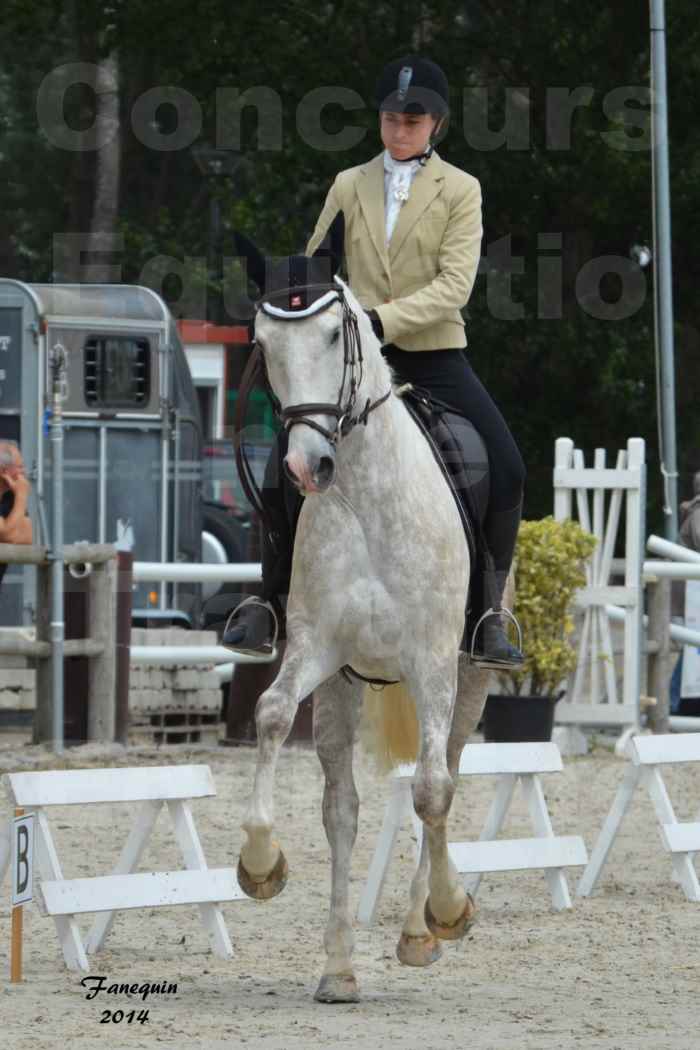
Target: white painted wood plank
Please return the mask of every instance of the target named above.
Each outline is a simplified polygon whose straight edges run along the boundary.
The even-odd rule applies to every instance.
[[[641,769],[643,782],[648,790],[660,825],[677,823],[677,819],[662,776],[658,766],[646,766]],[[688,900],[693,901],[700,901],[700,884],[693,864],[688,854],[671,853],[671,858],[674,874],[681,885]]]
[[[592,574],[594,583],[598,584],[601,582],[600,571],[602,554],[605,500],[605,489],[601,487],[595,489],[592,496],[593,510],[593,533],[597,542],[591,558]],[[601,471],[606,468],[606,449],[596,448],[594,452],[594,469]]]
[[[41,895],[41,880],[62,880],[62,871],[46,813],[40,809],[36,809],[36,837],[37,865],[39,873],[38,888],[39,892],[35,899],[40,905]],[[88,961],[81,934],[73,915],[58,915],[53,918],[57,934],[67,968],[71,970],[88,970]]]
[[[46,806],[175,799],[209,797],[216,794],[210,768],[204,765],[158,767],[95,769],[71,771],[49,771],[8,774],[8,781],[17,806]]]
[[[626,763],[623,778],[603,825],[586,868],[580,880],[576,891],[578,896],[590,896],[594,890],[620,826],[628,810],[641,775],[641,771],[631,763]]]
[[[177,840],[187,868],[193,870],[206,870],[207,866],[205,856],[193,818],[189,802],[181,800],[171,801],[167,803],[172,819]],[[208,903],[198,904],[201,920],[208,933],[215,954],[221,958],[227,958],[233,956],[233,949],[221,910],[216,904]],[[236,876],[236,886],[240,888]]]
[[[614,489],[638,489],[640,484],[640,468],[634,468],[621,470],[614,468],[600,469],[579,467],[570,468],[554,468],[554,488],[563,487],[573,489],[595,489],[599,488]]]
[[[513,796],[518,779],[515,774],[503,774],[499,779],[496,792],[483,828],[479,837],[480,841],[491,841],[496,839],[501,829]],[[476,873],[464,880],[465,889],[475,900],[482,878],[482,873]]]
[[[590,636],[590,627],[592,615],[592,611],[589,607],[584,614],[577,655],[577,661],[573,677],[573,684],[569,696],[563,703],[568,706],[577,703],[582,695],[586,671],[590,664],[589,642]],[[559,704],[555,712],[555,719],[559,721],[559,712],[563,704]]]
[[[477,744],[467,744],[463,750],[460,758],[459,775],[464,776],[487,774],[518,774],[534,772],[560,772],[563,768],[561,755],[556,744],[551,742],[533,743]]]
[[[112,872],[113,875],[127,874],[133,872],[138,865],[142,854],[149,839],[163,804],[161,800],[149,800],[141,803],[134,823],[118,860]],[[93,922],[85,943],[87,954],[99,951],[103,945],[113,925],[115,912],[99,913]]]
[[[396,779],[392,785],[392,791],[385,810],[382,826],[364,887],[361,892],[357,915],[359,922],[366,925],[374,922],[378,905],[399,830],[409,811],[413,809],[410,782],[405,775],[400,779]]]
[[[570,703],[563,701],[556,706],[556,721],[562,724],[605,725],[636,725],[637,711],[636,706],[624,704],[602,704]]]
[[[670,764],[700,761],[700,736],[695,733],[685,733],[683,734],[664,734],[634,737],[631,742],[632,760],[641,765],[651,765]]]
[[[475,841],[449,844],[450,857],[460,873],[482,873],[555,868],[584,865],[588,862],[585,845],[581,836],[564,836],[564,837],[499,840],[488,842]]]
[[[591,685],[590,690],[591,704],[594,706],[603,702],[604,694],[600,689],[601,678],[599,634],[599,608],[595,607],[591,610],[591,636],[590,659],[590,667]]]
[[[41,880],[40,889],[46,911],[50,915],[68,915],[92,912],[237,900],[246,899],[237,882],[234,868],[145,873],[67,880]]]
[[[700,850],[700,823],[687,823],[662,824],[661,829],[666,847],[671,853],[687,853]]]
[[[579,608],[585,608],[590,605],[601,606],[612,604],[624,607],[631,607],[636,605],[639,598],[639,590],[633,587],[601,585],[594,585],[579,589],[574,595],[574,605]]]
[[[536,834],[550,842],[554,837],[554,833],[539,777],[535,775],[522,777],[523,793],[527,803],[532,824]],[[572,903],[565,874],[562,865],[544,870],[545,877],[552,899],[553,906],[558,910],[563,910],[572,908]]]
[[[599,578],[601,583],[605,584],[609,581],[610,573],[620,518],[622,502],[622,490],[617,488],[612,491],[610,500],[601,557],[600,574]],[[626,455],[624,450],[618,450],[616,469],[623,470],[625,465]]]
[[[554,486],[554,516],[557,521],[562,521],[571,517],[572,505],[572,491],[567,486]],[[558,438],[555,442],[555,470],[564,470],[571,467],[573,458],[573,441],[569,438]]]

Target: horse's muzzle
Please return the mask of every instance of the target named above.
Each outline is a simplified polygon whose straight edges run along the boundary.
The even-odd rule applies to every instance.
[[[305,493],[323,493],[332,485],[335,479],[336,465],[334,455],[326,454],[319,456],[304,456],[297,452],[290,452],[285,458],[283,462],[285,472],[290,481],[301,491]]]

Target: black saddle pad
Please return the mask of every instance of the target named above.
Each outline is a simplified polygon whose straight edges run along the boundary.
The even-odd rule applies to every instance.
[[[467,602],[467,626],[463,648],[472,626],[482,613],[484,601],[481,584],[484,570],[484,544],[482,527],[487,512],[489,496],[489,462],[485,444],[480,434],[469,420],[448,405],[431,397],[427,391],[414,387],[402,394],[405,405],[425,436],[449,484],[459,511],[468,545],[472,570],[470,574],[470,591]]]

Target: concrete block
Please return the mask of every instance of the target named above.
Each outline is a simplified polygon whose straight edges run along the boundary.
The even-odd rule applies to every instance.
[[[0,671],[8,669],[25,669],[30,667],[29,658],[22,655],[0,654]]]
[[[33,690],[35,685],[35,671],[28,669],[10,669],[0,668],[0,690],[11,689],[22,689]]]
[[[172,685],[173,690],[196,690],[199,685],[200,672],[192,668],[178,668],[174,671]]]

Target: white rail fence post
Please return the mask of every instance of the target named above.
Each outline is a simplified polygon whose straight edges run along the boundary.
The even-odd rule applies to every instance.
[[[6,774],[4,781],[11,804],[37,814],[37,861],[40,877],[35,899],[42,913],[52,916],[67,968],[88,970],[87,954],[102,949],[117,910],[189,904],[197,904],[215,954],[223,958],[232,956],[232,948],[219,903],[246,899],[232,868],[208,869],[189,803],[192,798],[213,797],[216,793],[209,766],[193,766],[99,769]],[[138,802],[134,823],[111,875],[64,880],[49,821],[48,810],[56,806]],[[168,807],[186,870],[141,873],[135,872],[151,834],[162,806]],[[9,838],[0,835],[0,884],[9,866]],[[84,942],[75,916],[99,912]]]
[[[554,517],[560,521],[574,517],[574,493],[576,515],[582,527],[596,537],[597,545],[587,569],[587,586],[576,595],[576,604],[581,613],[577,665],[569,680],[566,697],[557,706],[556,722],[572,727],[600,726],[639,727],[643,611],[642,566],[645,517],[645,442],[639,438],[629,439],[626,450],[619,450],[614,468],[606,468],[606,450],[595,449],[593,468],[585,466],[583,454],[569,438],[559,438],[555,445],[554,490]],[[624,657],[622,691],[618,690],[616,678],[608,604],[624,608]],[[611,586],[610,581],[612,562],[625,495],[625,581],[623,586]]]
[[[464,876],[465,889],[475,898],[484,873],[543,869],[555,910],[571,908],[572,903],[564,871],[565,867],[587,864],[587,852],[581,836],[555,837],[539,774],[562,772],[562,757],[555,743],[549,743],[467,744],[460,757],[459,776],[494,775],[498,777],[496,792],[479,840],[448,843],[449,855],[458,872]],[[374,921],[398,832],[407,818],[412,820],[416,837],[416,862],[419,857],[422,839],[422,826],[412,807],[411,786],[415,765],[402,765],[392,775],[391,791],[382,826],[358,908],[358,920],[366,925]],[[498,839],[518,783],[526,802],[535,837],[527,839]]]
[[[674,874],[689,901],[700,902],[700,885],[693,861],[693,852],[700,850],[700,822],[680,823],[677,819],[659,767],[665,764],[700,763],[700,736],[692,733],[632,737],[627,744],[630,760],[625,770],[622,781],[577,889],[577,896],[588,896],[593,893],[608,856],[638,785],[646,789],[653,804],[664,846],[671,855]]]

